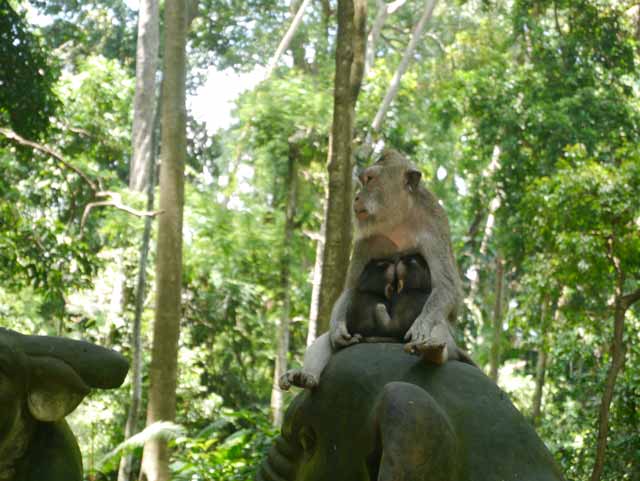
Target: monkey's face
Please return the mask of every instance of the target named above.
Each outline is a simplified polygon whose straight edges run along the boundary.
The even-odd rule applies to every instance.
[[[360,187],[354,199],[353,208],[359,230],[370,234],[382,232],[404,221],[412,203],[412,191],[415,186],[413,182],[419,182],[419,172],[401,155],[392,151],[394,155],[384,154],[379,161],[362,171],[358,177],[360,182]],[[413,177],[417,172],[417,180]]]
[[[387,187],[388,182],[385,178],[383,170],[380,165],[374,165],[362,171],[359,176],[360,185],[355,197],[353,205],[354,213],[359,224],[375,221],[381,212],[380,212],[387,203]]]

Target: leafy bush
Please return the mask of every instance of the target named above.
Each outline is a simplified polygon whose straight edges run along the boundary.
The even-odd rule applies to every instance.
[[[234,411],[224,408],[220,417],[193,437],[180,437],[175,440],[177,460],[171,465],[172,479],[179,481],[241,481],[249,481],[254,479],[256,470],[267,451],[277,431],[272,427],[265,410],[246,410]]]

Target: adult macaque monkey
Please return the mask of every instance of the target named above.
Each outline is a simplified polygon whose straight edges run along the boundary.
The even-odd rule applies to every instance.
[[[288,371],[281,379],[281,387],[287,389],[290,385],[311,388],[317,385],[320,375],[332,352],[363,340],[361,334],[348,332],[346,315],[354,294],[360,274],[371,260],[390,258],[397,255],[420,254],[427,263],[431,279],[431,291],[419,315],[405,335],[405,351],[422,356],[426,361],[441,364],[450,359],[469,359],[455,344],[451,331],[461,297],[460,282],[452,250],[448,220],[445,212],[438,200],[421,182],[421,172],[400,153],[393,150],[385,150],[378,161],[364,170],[359,176],[361,187],[354,200],[353,207],[356,220],[355,244],[348,271],[345,290],[341,293],[332,310],[329,332],[319,337],[307,350],[302,371]]]

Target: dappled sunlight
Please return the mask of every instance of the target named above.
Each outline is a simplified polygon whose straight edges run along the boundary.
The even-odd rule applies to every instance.
[[[0,326],[17,332],[80,339],[118,352],[131,366],[122,388],[107,389],[97,373],[60,348],[15,358],[12,333],[0,332],[0,398],[4,407],[19,391],[26,419],[67,417],[82,452],[85,480],[126,481],[140,477],[144,446],[155,436],[168,442],[170,457],[165,469],[172,481],[252,480],[273,443],[286,408],[313,397],[298,389],[282,394],[279,374],[304,365],[307,344],[328,330],[331,361],[370,345],[339,352],[339,344],[358,340],[346,326],[348,308],[334,302],[358,292],[374,335],[398,320],[401,295],[416,295],[404,327],[432,362],[444,360],[443,352],[464,346],[511,400],[550,452],[567,479],[578,481],[637,481],[640,477],[640,376],[640,51],[637,47],[640,9],[616,1],[530,2],[283,1],[198,2],[197,9],[180,10],[191,2],[112,0],[105,2],[0,2]],[[389,159],[378,162],[384,149],[395,149],[412,164],[396,178],[372,175]],[[287,427],[305,461],[315,457],[319,433]],[[363,411],[344,415],[350,422],[366,413],[353,433],[383,433],[378,417]],[[381,219],[375,238],[354,230],[354,220]],[[355,406],[359,400],[346,389],[329,404]],[[368,469],[383,478],[378,450],[367,454]],[[380,359],[366,359],[367,379],[380,379]],[[320,428],[334,428],[321,405],[313,405]],[[355,453],[374,439],[354,443],[347,462],[360,462]],[[452,363],[415,372],[446,372],[462,365]],[[0,437],[0,479],[8,469]],[[56,398],[50,414],[36,404]],[[377,161],[368,177],[352,178]],[[458,458],[461,473],[475,471]],[[348,260],[354,245],[363,258]],[[44,380],[39,365],[55,372]],[[396,346],[401,360],[415,362]],[[302,468],[293,481],[308,480]],[[317,478],[322,463],[309,468]]]

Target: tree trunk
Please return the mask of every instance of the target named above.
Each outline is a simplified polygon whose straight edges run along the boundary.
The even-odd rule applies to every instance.
[[[614,294],[614,336],[610,347],[611,363],[608,370],[598,416],[598,431],[595,461],[590,481],[599,481],[604,468],[609,422],[610,407],[613,397],[617,377],[624,364],[626,348],[623,342],[625,313],[629,305],[624,300],[623,292],[624,284],[624,274],[621,269],[619,260],[615,256],[615,242],[612,238],[610,242],[610,256],[616,272],[616,284]]]
[[[397,94],[402,77],[406,71],[412,58],[424,27],[431,17],[438,0],[427,0],[421,17],[414,28],[410,41],[403,55],[402,59],[386,93],[385,97],[376,114],[372,123],[372,132],[377,132],[380,128],[383,120],[391,103]]]
[[[139,267],[135,292],[135,308],[132,332],[132,380],[130,406],[125,427],[125,440],[136,434],[138,430],[139,415],[142,398],[142,349],[141,320],[146,292],[146,272],[151,233],[152,217],[146,216],[139,259]],[[159,126],[159,114],[156,109],[152,145],[152,158],[148,165],[147,200],[146,211],[153,212],[154,204],[155,178],[155,169],[157,149],[157,134]],[[128,452],[121,459],[118,474],[118,481],[132,481],[133,453]]]
[[[367,38],[367,50],[366,54],[364,75],[366,76],[371,70],[373,66],[375,58],[375,47],[380,35],[383,26],[388,16],[388,8],[386,2],[383,0],[376,0],[377,13],[370,31]]]
[[[499,254],[496,258],[496,281],[495,300],[493,317],[492,336],[492,340],[490,352],[490,372],[489,376],[497,383],[500,360],[500,345],[502,334],[502,303],[503,291],[504,269],[504,262]]]
[[[342,290],[345,282],[351,244],[351,214],[352,190],[352,143],[355,105],[364,66],[364,58],[366,42],[366,4],[366,0],[339,0],[338,5],[338,27],[336,51],[336,69],[334,85],[334,105],[332,129],[330,138],[328,167],[329,181],[326,204],[326,235],[318,310],[318,334],[328,330],[331,309]],[[354,51],[362,58],[354,59]]]
[[[149,164],[153,156],[152,138],[154,126],[155,110],[155,82],[158,58],[159,42],[159,9],[157,0],[140,0],[138,19],[138,30],[136,60],[136,85],[134,97],[134,106],[132,132],[132,155],[130,163],[129,184],[130,189],[141,192],[145,189],[148,182]]]
[[[329,0],[321,0],[321,34],[318,43],[318,51],[315,56],[316,65],[314,67],[316,71],[317,71],[320,64],[322,64],[323,60],[327,58],[329,54],[330,22],[330,18],[332,15],[331,5]]]
[[[480,283],[480,278],[481,264],[487,253],[490,240],[492,236],[495,223],[495,213],[502,202],[499,193],[489,202],[487,217],[479,251],[479,255],[473,256],[466,275],[470,280],[469,292],[463,301],[474,318],[481,322],[483,316],[480,307],[476,304],[475,299]],[[500,167],[500,160],[501,150],[498,145],[494,145],[491,161],[481,174],[483,178],[491,178]],[[482,215],[479,213],[474,221],[474,225],[479,225]]]
[[[353,23],[353,31],[352,38],[353,52],[350,75],[351,100],[352,120],[352,130],[355,119],[355,108],[362,83],[364,72],[367,42],[367,4],[366,0],[355,0],[354,4]]]
[[[181,311],[182,233],[184,195],[184,169],[186,154],[186,111],[185,100],[186,58],[185,54],[188,10],[186,2],[179,0],[168,0],[165,4],[165,38],[164,69],[162,95],[162,148],[160,178],[160,208],[163,212],[158,221],[158,236],[156,270],[156,305],[150,374],[149,399],[147,413],[147,426],[162,421],[171,421],[175,420],[178,346]],[[141,479],[147,481],[166,481],[170,479],[167,440],[156,438],[146,442],[144,447],[141,474]]]
[[[393,13],[403,5],[407,0],[397,0],[388,4],[383,0],[376,0],[377,9],[378,9],[371,29],[367,37],[366,60],[365,58],[364,76],[368,75],[372,68],[375,60],[375,48],[380,36],[383,27],[388,16]]]
[[[532,404],[531,419],[532,425],[538,426],[541,414],[542,400],[546,374],[546,370],[548,359],[547,347],[543,337],[540,348],[538,352],[538,357],[536,365],[535,387]]]
[[[542,410],[542,402],[546,373],[546,369],[548,362],[548,351],[547,334],[548,328],[547,313],[549,306],[549,299],[547,295],[541,303],[540,324],[540,335],[541,339],[538,351],[538,357],[536,365],[535,386],[532,402],[531,413],[531,421],[534,426],[538,426]],[[556,326],[559,320],[559,307],[558,302],[554,302],[553,315],[553,325]]]
[[[296,13],[289,28],[282,39],[273,56],[268,63],[264,78],[269,78],[276,66],[281,56],[288,48],[296,32],[302,21],[305,11],[311,0],[303,0]]]
[[[309,314],[308,332],[307,333],[306,346],[310,346],[317,337],[318,331],[319,299],[321,284],[325,238],[325,230],[324,218],[323,220],[320,233],[316,242],[316,254],[313,274],[312,287],[312,293]],[[323,210],[326,211],[326,205]]]
[[[277,427],[281,427],[283,416],[283,393],[279,386],[279,379],[287,370],[287,357],[289,349],[289,331],[291,312],[290,277],[291,253],[291,247],[295,225],[295,215],[297,203],[298,175],[298,146],[295,139],[289,139],[289,153],[287,175],[286,181],[288,190],[284,230],[282,255],[280,263],[281,269],[280,279],[281,289],[282,311],[277,331],[277,351],[271,397],[271,409],[273,424]]]

